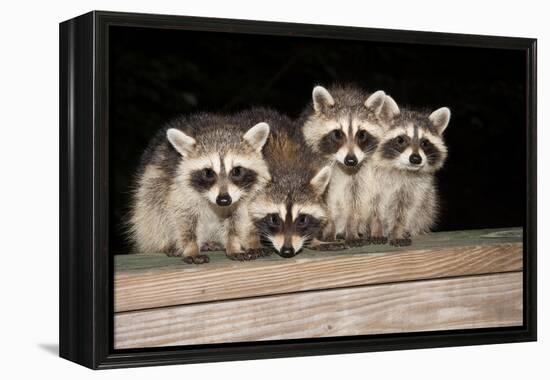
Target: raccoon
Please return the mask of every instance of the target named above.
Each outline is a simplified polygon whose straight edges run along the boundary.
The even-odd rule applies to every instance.
[[[372,94],[352,86],[334,86],[328,90],[320,86],[313,88],[313,101],[302,115],[303,135],[308,146],[323,157],[325,161],[334,163],[327,198],[329,213],[329,221],[322,234],[323,240],[333,241],[342,235],[347,245],[356,246],[370,243],[371,239],[367,236],[366,221],[361,219],[366,203],[365,195],[367,162],[372,158],[397,106],[386,98],[384,91],[377,91]]]
[[[269,125],[261,121],[253,126],[240,124],[238,118],[204,113],[175,119],[167,124],[152,141],[143,156],[141,166],[138,170],[129,221],[129,236],[138,252],[163,252],[170,256],[183,256],[184,262],[199,264],[210,261],[207,255],[200,254],[200,247],[207,243],[218,243],[224,246],[228,258],[249,259],[256,257],[251,253],[260,246],[247,212],[246,201],[264,186],[271,179],[261,151],[269,135]]]
[[[271,133],[263,150],[264,158],[268,165],[271,178],[266,187],[249,202],[249,211],[263,245],[274,249],[280,257],[289,258],[295,256],[305,247],[320,248],[322,244],[316,237],[326,224],[328,211],[324,197],[331,175],[331,167],[322,165],[323,160],[307,147],[300,132],[299,125],[287,117],[269,109],[255,109],[247,112],[245,116],[251,120],[265,120],[271,126]]]
[[[410,245],[414,236],[430,231],[436,221],[439,205],[434,173],[442,167],[447,157],[447,147],[442,136],[450,120],[450,109],[444,106],[431,113],[403,108],[397,112],[388,129],[380,141],[379,146],[373,158],[373,164],[369,165],[367,193],[370,199],[368,210],[368,229],[375,235],[388,237],[392,245],[399,246]],[[395,103],[388,95],[389,102]]]

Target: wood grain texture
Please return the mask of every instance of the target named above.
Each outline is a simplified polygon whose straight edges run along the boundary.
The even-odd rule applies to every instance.
[[[118,258],[115,276],[115,312],[127,311],[213,301],[323,289],[329,289],[372,284],[517,271],[522,269],[522,254],[521,231],[515,230],[467,231],[433,234],[423,237],[411,247],[397,249],[389,246],[369,246],[340,252],[304,253],[292,259],[271,258],[242,263],[225,260],[197,267],[182,264],[180,259],[160,257],[156,255],[136,255]],[[375,252],[376,249],[386,252]]]
[[[513,326],[522,325],[522,272],[510,273],[359,287],[244,299],[122,313],[115,314],[115,348],[130,348],[249,341],[254,341],[371,334]]]
[[[522,228],[507,228],[505,229],[486,229],[440,232],[427,234],[415,238],[412,245],[407,247],[396,247],[389,245],[369,245],[338,251],[326,252],[319,252],[306,249],[296,257],[300,258],[318,258],[342,256],[358,253],[365,254],[374,254],[438,248],[437,249],[454,247],[508,243],[516,243],[524,241]],[[151,252],[152,253],[115,255],[115,272],[141,271],[179,268],[183,270],[190,270],[197,267],[186,265],[178,258],[168,257],[164,254]],[[211,259],[209,265],[197,268],[203,270],[217,266],[223,266],[239,264],[228,260],[223,252],[207,252]],[[294,259],[283,259],[276,255],[260,258],[255,262],[272,262],[290,261]]]

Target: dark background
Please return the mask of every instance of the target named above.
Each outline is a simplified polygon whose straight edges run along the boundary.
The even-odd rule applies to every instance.
[[[149,140],[167,120],[179,114],[200,111],[231,112],[254,106],[271,106],[294,117],[298,115],[310,100],[313,85],[352,82],[371,91],[382,89],[392,96],[400,106],[407,105],[435,109],[445,105],[451,108],[452,118],[445,135],[449,151],[447,163],[437,175],[443,208],[437,230],[450,230],[523,226],[525,211],[525,129],[526,111],[525,72],[526,58],[524,52],[515,50],[469,48],[271,36],[116,27],[110,27],[110,34],[110,248],[113,253],[129,253],[129,248],[124,238],[122,221],[128,210],[131,181],[141,155]]]

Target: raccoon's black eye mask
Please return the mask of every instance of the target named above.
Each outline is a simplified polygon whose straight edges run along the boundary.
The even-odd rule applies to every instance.
[[[397,157],[409,146],[410,142],[410,138],[405,135],[400,135],[386,142],[382,146],[382,154],[384,158],[389,159],[393,159]]]
[[[361,143],[366,141],[369,135],[365,130],[359,130],[356,135],[356,140],[357,138],[358,143]]]
[[[290,221],[283,221],[278,214],[273,213],[267,215],[256,223],[257,227],[264,232],[274,233],[283,232],[285,225],[291,225],[292,230],[301,234],[306,234],[311,233],[320,228],[321,224],[320,220],[308,214],[299,214],[293,223]]]
[[[310,216],[306,214],[300,214],[296,220],[296,226],[300,226],[301,227],[306,226],[308,225],[310,220]]]
[[[404,136],[398,136],[395,138],[394,139],[394,145],[398,147],[402,147],[408,145],[410,139],[408,136],[402,135]]]
[[[230,180],[236,185],[242,188],[246,188],[256,183],[257,177],[257,173],[251,169],[245,168],[241,166],[237,166],[232,168],[229,174]]]
[[[343,132],[339,129],[335,129],[330,132],[323,137],[319,143],[319,148],[323,153],[328,154],[332,154],[336,153],[345,142],[345,136]]]
[[[231,170],[230,175],[232,179],[239,179],[242,177],[243,171],[241,167],[240,166],[236,166],[238,167],[235,167]]]
[[[284,223],[278,214],[272,213],[274,214],[269,214],[260,220],[257,224],[262,230],[267,230],[271,232],[276,232],[281,231]]]
[[[420,143],[420,146],[426,155],[428,163],[432,165],[436,164],[441,158],[441,153],[439,150],[430,140],[426,139],[422,139]]]
[[[355,141],[357,145],[361,150],[365,152],[369,152],[374,151],[378,144],[378,139],[365,130],[361,129],[356,133],[355,137]]]
[[[211,169],[210,168],[206,168],[201,171],[204,178],[207,179],[213,179],[216,177],[216,173]]]
[[[311,234],[312,235],[320,229],[321,225],[321,221],[311,215],[307,214],[299,214],[294,223],[295,230],[303,235]]]
[[[342,141],[344,137],[344,133],[339,129],[336,129],[330,132],[330,136],[333,140],[339,142],[337,141]]]
[[[191,186],[200,191],[205,191],[209,189],[216,183],[217,179],[217,174],[210,168],[206,168],[192,172],[190,176],[190,180]]]
[[[420,147],[424,149],[427,148],[431,145],[430,141],[427,139],[422,139],[420,143]]]

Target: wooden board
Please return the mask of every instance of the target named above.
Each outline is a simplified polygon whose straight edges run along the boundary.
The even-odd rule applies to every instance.
[[[522,325],[522,272],[509,273],[434,280],[419,281],[318,291],[217,302],[122,313],[115,314],[115,348],[157,347],[162,346],[319,337],[459,329]]]
[[[210,254],[212,263],[201,266],[185,265],[179,258],[169,258],[163,255],[124,255],[115,257],[115,311],[119,312],[204,302],[344,287],[405,281],[518,271],[522,269],[522,229],[514,229],[459,231],[430,234],[416,239],[412,246],[397,248],[386,245],[368,246],[336,252],[322,252],[306,251],[292,259],[283,259],[277,256],[262,258],[252,262],[232,262],[219,252]]]

